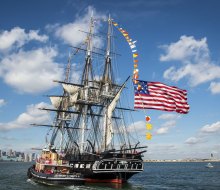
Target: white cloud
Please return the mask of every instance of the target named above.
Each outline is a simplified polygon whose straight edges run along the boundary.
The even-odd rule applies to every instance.
[[[98,13],[93,7],[89,6],[87,10],[87,12],[83,17],[82,15],[77,17],[77,18],[74,22],[66,24],[61,26],[55,25],[56,31],[55,35],[63,40],[64,40],[65,43],[74,46],[76,46],[80,44],[85,41],[86,37],[87,34],[85,32],[88,32],[89,28],[90,16],[91,18],[92,12],[95,19],[103,19],[104,17],[104,15]],[[97,48],[101,46],[101,40],[98,38],[93,38],[93,42]],[[100,27],[100,25],[99,27],[95,21],[95,25],[94,29],[97,31]],[[78,30],[85,31],[83,32],[78,32],[80,31]],[[51,27],[52,26],[48,27],[50,29]],[[52,28],[54,28],[53,25]]]
[[[138,121],[134,123],[127,127],[127,129],[130,133],[133,132],[138,132],[136,133],[141,132],[142,134],[146,134],[142,132],[146,130],[146,125],[144,121]]]
[[[30,30],[28,34],[28,41],[33,40],[39,41],[42,42],[46,42],[48,40],[48,36],[44,35],[39,35],[38,32],[39,34],[39,30]]]
[[[218,82],[211,82],[209,89],[211,90],[212,94],[216,94],[220,93],[220,82],[216,83]]]
[[[39,124],[46,123],[50,122],[50,116],[48,112],[47,111],[39,110],[39,108],[47,107],[51,106],[43,102],[40,103],[35,105],[34,104],[27,106],[27,108],[26,112],[19,115],[14,121],[6,123],[0,123],[0,131],[4,131],[21,128],[25,128],[30,127],[30,124],[35,123]]]
[[[153,144],[153,146],[152,144],[153,148],[158,149],[155,151],[161,151],[166,152],[168,150],[173,150],[173,151],[177,150],[177,144]]]
[[[162,124],[162,127],[155,131],[157,132],[154,132],[158,135],[164,134],[168,133],[170,129],[175,127],[176,125],[176,121],[174,120],[170,120]]]
[[[168,133],[169,129],[168,127],[162,127],[160,128],[155,132],[157,135],[166,134]]]
[[[5,100],[4,99],[0,99],[0,107],[1,107],[6,104]]]
[[[171,120],[180,118],[182,116],[180,116],[176,114],[164,113],[166,114],[162,114],[157,118],[161,119],[166,120]]]
[[[180,118],[180,116],[176,114],[165,113],[165,114],[160,115],[158,118],[162,120],[168,120],[162,124],[160,128],[155,131],[155,134],[159,135],[166,134],[168,133],[170,129],[174,128],[176,125],[176,120]]]
[[[197,134],[193,137],[188,138],[185,142],[187,144],[198,144],[206,142],[215,141],[217,140],[215,136],[217,132],[220,132],[220,121],[217,122],[212,124],[208,124],[202,127],[201,128]]]
[[[14,47],[18,47],[17,48],[21,47],[26,43],[32,40],[43,42],[47,41],[48,37],[49,36],[43,35],[39,35],[38,33],[40,32],[37,30],[30,30],[29,32],[25,32],[25,30],[19,27],[15,27],[9,31],[5,30],[5,31],[0,32],[0,51],[5,52],[3,51],[7,51]]]
[[[220,78],[220,66],[214,64],[214,62],[210,60],[208,44],[206,38],[202,38],[201,40],[197,40],[192,36],[186,37],[188,36],[181,36],[179,41],[166,45],[162,46],[166,53],[165,55],[161,55],[160,58],[161,61],[179,61],[183,64],[180,68],[176,68],[173,66],[168,69],[164,72],[164,78],[171,80],[176,82],[186,77],[189,81],[190,86],[196,86],[203,83],[211,81],[215,79]]]
[[[70,81],[72,81],[74,83],[80,83],[81,81],[80,82],[81,78],[82,68],[81,67],[82,65],[74,63],[73,63],[71,67],[71,74]]]
[[[208,82],[217,78],[220,78],[220,68],[219,66],[212,63],[206,62],[199,62],[201,63],[193,64],[188,64],[178,69],[175,69],[175,67],[171,67],[167,70],[164,73],[164,78],[174,81],[176,81],[176,82],[185,77],[187,77],[189,80],[189,84],[192,86],[196,86],[203,83]]]
[[[177,159],[182,156],[179,152],[182,150],[180,146],[177,142],[174,146],[174,144],[167,144],[164,142],[163,144],[155,143],[157,142],[152,142],[152,143],[149,141],[150,144],[149,145],[147,153],[145,155],[145,159],[156,159],[160,160],[163,159]]]
[[[169,45],[160,46],[166,51],[166,54],[160,56],[160,61],[185,61],[183,62],[188,61],[192,59],[195,60],[205,59],[209,58],[209,51],[206,38],[202,38],[201,40],[197,40],[192,36],[187,36],[183,35],[185,36],[181,36],[179,41],[175,43],[172,43]]]
[[[164,127],[167,127],[172,128],[170,127],[175,127],[176,123],[176,121],[174,120],[170,120],[161,125]]]
[[[195,137],[191,137],[189,138],[184,142],[187,144],[192,144],[190,145],[195,144],[196,144],[200,142],[200,139]]]
[[[57,55],[57,51],[53,48],[49,48],[40,48],[35,50],[25,51],[20,50],[18,53],[14,53],[8,56],[1,60],[0,65],[0,75],[8,85],[12,86],[20,92],[33,93],[42,92],[47,90],[51,88],[55,85],[51,80],[57,79],[61,79],[62,74],[63,70],[59,68],[58,64],[54,60]]]
[[[209,125],[205,125],[205,126],[201,128],[201,132],[206,133],[213,133],[220,132],[220,121],[217,122]]]

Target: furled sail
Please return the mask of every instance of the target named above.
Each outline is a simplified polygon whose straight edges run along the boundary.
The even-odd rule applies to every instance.
[[[63,83],[62,85],[64,90],[69,94],[69,105],[70,107],[74,107],[76,110],[78,106],[76,104],[79,93],[80,88],[81,87],[70,84],[67,84]]]
[[[116,95],[112,101],[109,105],[107,109],[107,111],[104,118],[104,126],[106,126],[106,134],[105,147],[109,147],[108,146],[110,143],[112,139],[113,135],[112,119],[112,115],[115,108],[120,97],[122,91],[125,86],[125,83],[124,83],[121,88]],[[107,121],[107,125],[106,123]]]
[[[79,105],[76,104],[78,97],[78,93],[77,91],[74,95],[70,95],[69,98],[69,106],[75,108],[77,111],[79,109]]]
[[[61,102],[63,97],[59,96],[50,96],[50,99],[52,104],[55,108],[59,108]]]
[[[76,103],[78,95],[78,92],[73,95],[70,95],[70,104],[73,105]]]
[[[79,86],[75,86],[70,84],[67,84],[63,83],[62,85],[65,91],[69,93],[71,96],[71,94],[75,94],[80,88]]]

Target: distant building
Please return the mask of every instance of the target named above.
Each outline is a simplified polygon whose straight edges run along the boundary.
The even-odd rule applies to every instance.
[[[7,151],[0,150],[0,161],[9,161],[24,162],[30,162],[36,159],[37,155],[36,153],[30,153],[18,152],[11,149],[6,152]]]
[[[16,156],[16,151],[13,151],[12,154],[12,156]]]
[[[6,152],[4,151],[2,151],[2,156],[6,156]]]
[[[20,162],[25,160],[23,158],[21,155],[21,153],[17,158],[19,160],[16,160]]]
[[[29,160],[29,156],[30,155],[26,154],[24,156],[24,162],[29,162],[30,158]]]
[[[29,161],[30,163],[33,159],[33,154],[31,152],[29,155]]]
[[[8,153],[8,156],[13,156],[13,153],[11,148]]]

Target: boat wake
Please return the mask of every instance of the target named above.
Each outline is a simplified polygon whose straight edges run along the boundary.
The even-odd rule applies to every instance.
[[[71,190],[93,190],[89,187],[83,186],[77,186],[71,185],[73,186],[66,186],[65,190],[66,189]],[[94,190],[95,190],[95,189],[94,188]]]
[[[73,185],[71,186],[69,186],[65,189],[74,190],[81,190],[79,188]]]
[[[70,190],[95,190],[99,189],[100,190],[104,190],[113,189],[109,187],[106,187],[105,185],[103,186],[98,185],[100,186],[97,185],[96,187],[96,185],[94,186],[88,185],[90,186],[83,186],[85,185],[81,186],[77,186],[71,185],[73,186],[66,186],[65,189]]]
[[[36,183],[32,180],[31,179],[27,179],[27,182],[33,185],[37,185],[37,183]]]

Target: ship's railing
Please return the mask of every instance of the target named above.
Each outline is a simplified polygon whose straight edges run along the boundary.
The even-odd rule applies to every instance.
[[[89,89],[88,95],[88,99],[91,101],[95,101],[94,102],[99,100],[98,97],[98,95],[99,93],[97,89]]]
[[[95,87],[87,87],[87,89],[81,89],[80,94],[80,98],[78,99],[83,100],[94,102],[99,102],[104,96],[104,98],[108,98],[113,99],[116,95],[120,88],[118,87],[114,87],[110,89],[112,90],[108,89],[103,88],[100,93],[100,89]],[[89,91],[85,94],[85,90]]]
[[[83,100],[91,101],[98,102],[99,98],[98,99],[99,95],[98,97],[99,93],[100,92],[96,89],[93,89],[89,88],[88,90],[88,94],[86,99],[85,96],[85,94],[84,89],[81,90],[80,95],[80,99]]]
[[[69,162],[64,160],[56,160],[58,161],[49,159],[41,158],[39,158],[35,161],[41,164],[56,165],[69,165]]]
[[[114,98],[115,97],[115,93],[113,92],[109,92],[103,91],[101,95],[102,96],[109,97],[110,98]]]
[[[136,171],[139,170],[137,171],[143,170],[143,163],[141,161],[137,160],[138,161],[126,160],[116,160],[108,159],[110,160],[97,161],[93,164],[93,170],[110,170],[114,171],[115,170],[119,171],[120,170]]]

